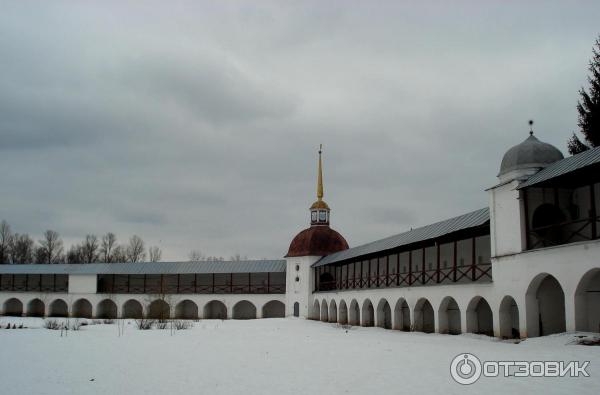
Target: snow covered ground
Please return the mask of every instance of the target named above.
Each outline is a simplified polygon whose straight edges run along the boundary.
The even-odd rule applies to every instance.
[[[29,329],[0,329],[0,394],[7,394],[338,394],[472,394],[484,392],[488,394],[597,394],[600,389],[600,347],[569,345],[574,338],[573,333],[532,339],[515,344],[475,335],[456,336],[392,331],[375,328],[357,328],[345,329],[332,324],[296,319],[268,319],[245,321],[226,321],[206,320],[195,322],[193,328],[172,333],[168,330],[137,331],[134,321],[126,321],[123,335],[119,336],[117,325],[89,325],[62,337],[60,331],[43,329],[43,319],[0,317],[0,326],[5,327],[7,322],[22,323]],[[482,360],[529,360],[590,361],[588,378],[482,378],[471,386],[462,386],[454,382],[450,375],[450,364],[455,355],[467,352],[474,354]]]

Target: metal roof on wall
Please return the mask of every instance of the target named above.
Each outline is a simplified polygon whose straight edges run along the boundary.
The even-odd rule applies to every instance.
[[[519,185],[517,189],[520,189],[538,184],[558,177],[600,162],[600,147],[597,147],[572,156],[553,163],[544,168],[532,176],[526,181]]]
[[[189,274],[230,273],[251,273],[286,272],[286,260],[249,260],[247,261],[213,261],[191,262],[148,262],[126,263],[104,263],[82,264],[7,264],[0,265],[0,274]]]
[[[355,258],[366,255],[407,245],[427,240],[434,239],[458,231],[483,225],[489,222],[489,208],[484,208],[463,215],[418,228],[396,235],[326,256],[317,261],[312,267],[316,267]]]

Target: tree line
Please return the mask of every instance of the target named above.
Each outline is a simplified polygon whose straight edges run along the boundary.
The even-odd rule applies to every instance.
[[[578,118],[578,124],[582,138],[581,140],[575,132],[567,142],[569,153],[573,155],[600,146],[600,36],[595,42],[592,52],[592,58],[589,63],[588,68],[590,74],[587,79],[589,84],[589,89],[587,90],[582,87],[579,91],[580,99],[577,104]]]
[[[109,232],[99,237],[90,233],[79,243],[72,245],[67,251],[59,233],[53,230],[44,231],[43,237],[36,242],[29,234],[13,233],[7,221],[3,220],[0,224],[0,264],[25,264],[30,263],[47,264],[70,263],[97,263],[138,262],[148,260],[152,262],[159,262],[163,256],[160,247],[152,246],[146,250],[145,242],[137,235],[131,236],[126,244],[118,243],[115,233]]]
[[[225,258],[222,256],[208,256],[203,253],[199,250],[193,250],[189,252],[188,258],[190,262],[218,262],[225,261]],[[248,260],[248,256],[244,255],[243,256],[237,253],[229,257],[229,261],[244,261]]]

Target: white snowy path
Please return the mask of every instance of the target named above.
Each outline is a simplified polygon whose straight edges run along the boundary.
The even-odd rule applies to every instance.
[[[126,325],[124,336],[118,338],[117,325],[90,325],[61,339],[60,332],[42,329],[42,319],[1,317],[0,324],[24,322],[31,329],[13,330],[0,329],[0,394],[248,394],[445,394],[598,394],[600,390],[600,347],[565,345],[573,339],[573,333],[528,340],[517,345],[471,335],[452,336],[391,331],[375,328],[353,328],[347,331],[332,324],[294,319],[269,319],[246,321],[202,321],[194,323],[194,327],[171,335],[169,330],[138,331],[132,323]],[[464,352],[473,353],[482,360],[590,360],[589,378],[482,378],[472,386],[462,386],[452,381],[448,368],[453,357]]]

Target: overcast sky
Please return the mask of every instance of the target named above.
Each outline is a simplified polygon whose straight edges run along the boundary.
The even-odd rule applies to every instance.
[[[93,7],[79,3],[0,1],[0,219],[7,219],[14,230],[39,238],[45,229],[56,229],[69,245],[89,233],[115,232],[123,243],[134,233],[163,250],[163,260],[186,260],[191,249],[226,257],[238,253],[253,258],[281,258],[294,235],[309,224],[308,206],[315,200],[317,148],[324,144],[325,199],[332,208],[332,224],[353,246],[487,206],[486,188],[494,184],[503,152],[527,137],[529,118],[534,118],[536,136],[566,152],[565,141],[576,128],[578,89],[584,85],[593,42],[600,33],[600,1],[484,5],[480,2],[399,3],[345,2],[208,2],[100,2]]]

